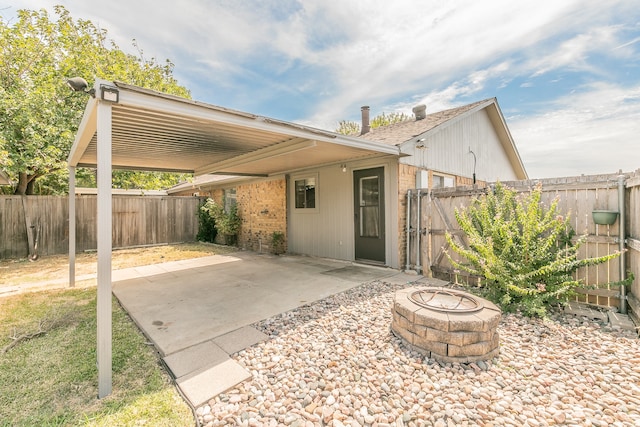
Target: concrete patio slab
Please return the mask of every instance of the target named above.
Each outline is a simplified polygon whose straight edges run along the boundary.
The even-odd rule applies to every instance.
[[[357,265],[347,262],[298,256],[276,256],[247,252],[238,252],[231,255],[206,257],[160,264],[150,267],[114,271],[113,293],[132,318],[155,345],[186,398],[196,407],[250,377],[250,373],[228,356],[268,338],[265,334],[250,326],[254,323],[368,282],[381,279],[404,283],[419,280],[421,276],[401,273],[392,269]]]
[[[342,279],[362,283],[383,278],[397,274],[397,271],[386,269],[382,269],[374,267],[367,267],[356,265],[348,265],[335,269],[322,272],[321,274],[337,277]]]
[[[217,256],[194,259],[195,268],[187,268],[188,263],[182,263],[183,269],[178,270],[173,263],[162,264],[146,271],[154,273],[113,283],[113,292],[123,306],[158,348],[163,357],[182,349],[190,347],[299,306],[351,288],[365,282],[399,273],[390,269],[371,268],[366,280],[354,279],[354,271],[346,268],[342,276],[337,271],[351,264],[334,260],[314,259],[312,263],[299,262],[309,260],[304,257],[272,256],[246,252],[239,252],[231,256]]]
[[[268,339],[267,335],[250,326],[246,326],[239,329],[220,336],[213,339],[212,342],[214,343],[228,354],[230,355]]]

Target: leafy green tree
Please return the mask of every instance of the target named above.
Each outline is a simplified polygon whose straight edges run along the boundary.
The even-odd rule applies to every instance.
[[[410,120],[414,116],[399,112],[387,113],[389,114],[383,112],[379,115],[374,117],[370,123],[371,128],[376,128],[386,126],[392,124]]]
[[[107,35],[107,31],[99,28],[87,20],[74,20],[63,6],[55,6],[56,19],[52,20],[45,10],[36,11],[20,10],[15,24],[0,19],[0,165],[17,183],[15,194],[33,194],[38,179],[47,176],[49,182],[40,186],[40,190],[50,193],[60,192],[62,171],[66,168],[65,162],[87,101],[86,97],[72,93],[66,82],[69,77],[82,76],[88,80],[100,78],[125,82],[185,97],[189,96],[188,90],[177,83],[172,74],[174,65],[168,60],[162,64],[154,58],[146,59],[138,48],[139,56],[125,54]]]
[[[383,113],[375,117],[369,122],[372,129],[409,120],[411,120],[413,116],[401,112]],[[361,131],[361,124],[355,121],[341,120],[338,124],[336,131],[338,133],[346,135],[359,135]]]
[[[569,224],[569,216],[564,217],[558,213],[558,199],[554,200],[547,209],[541,202],[542,189],[540,185],[528,193],[518,195],[516,191],[497,182],[494,190],[474,200],[466,209],[455,209],[455,216],[467,239],[467,246],[447,232],[446,239],[451,248],[462,257],[464,261],[455,261],[448,252],[448,258],[453,266],[485,279],[483,285],[487,292],[487,297],[509,311],[518,310],[529,316],[545,316],[547,305],[565,302],[582,283],[573,276],[578,268],[602,263],[621,255],[617,253],[600,257],[578,259],[578,250],[587,237],[582,235],[574,245],[572,239],[574,233]]]
[[[132,171],[127,170],[125,171],[114,171],[113,176],[113,184],[115,188],[132,189],[163,189],[171,187],[181,182],[187,181],[191,174],[166,173],[158,172]]]
[[[361,125],[354,121],[341,120],[338,124],[338,127],[336,128],[336,132],[345,135],[359,135],[361,131]]]

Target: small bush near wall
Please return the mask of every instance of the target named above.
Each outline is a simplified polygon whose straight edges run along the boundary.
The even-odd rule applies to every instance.
[[[205,200],[198,208],[198,215],[199,225],[197,237],[198,241],[213,243],[215,239],[217,234],[217,230],[215,227],[215,220],[209,213],[206,209],[202,209],[206,203]]]
[[[279,255],[283,253],[284,253],[285,237],[284,233],[277,231],[272,233],[271,237],[271,241],[272,251],[275,255]]]
[[[212,218],[216,231],[225,237],[225,244],[231,245],[235,245],[237,241],[237,237],[241,224],[241,219],[238,213],[236,205],[232,205],[229,209],[229,212],[226,212],[224,206],[215,202],[214,200],[209,198],[200,209]]]

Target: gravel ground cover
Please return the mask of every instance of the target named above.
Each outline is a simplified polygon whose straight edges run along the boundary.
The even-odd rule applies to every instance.
[[[435,362],[412,351],[390,332],[391,308],[395,291],[410,285],[373,282],[253,325],[270,336],[269,340],[247,349],[233,357],[253,373],[254,377],[196,409],[200,423],[205,426],[239,425],[254,426],[466,426],[547,426],[552,425],[597,426],[640,426],[640,341],[634,332],[617,330],[601,322],[556,311],[546,320],[526,318],[516,314],[504,314],[498,329],[500,336],[500,355],[491,361],[474,364],[447,364]]]

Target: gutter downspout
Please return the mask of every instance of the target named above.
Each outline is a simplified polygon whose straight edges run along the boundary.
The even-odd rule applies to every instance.
[[[625,209],[625,175],[618,175],[618,197],[619,223],[619,249],[621,253],[620,258],[620,280],[624,281],[626,278],[625,253],[624,255],[626,238],[625,222],[626,220]],[[620,314],[627,314],[626,292],[626,288],[623,283],[620,287]]]
[[[421,247],[421,190],[417,188],[417,203],[416,208],[417,214],[416,223],[417,221],[416,234],[416,262],[415,269],[418,274],[422,274],[421,255],[420,257]]]
[[[412,193],[410,189],[407,192],[407,201],[406,224],[406,258],[405,271],[409,270],[411,269],[410,260],[410,244],[411,222],[411,197]]]

